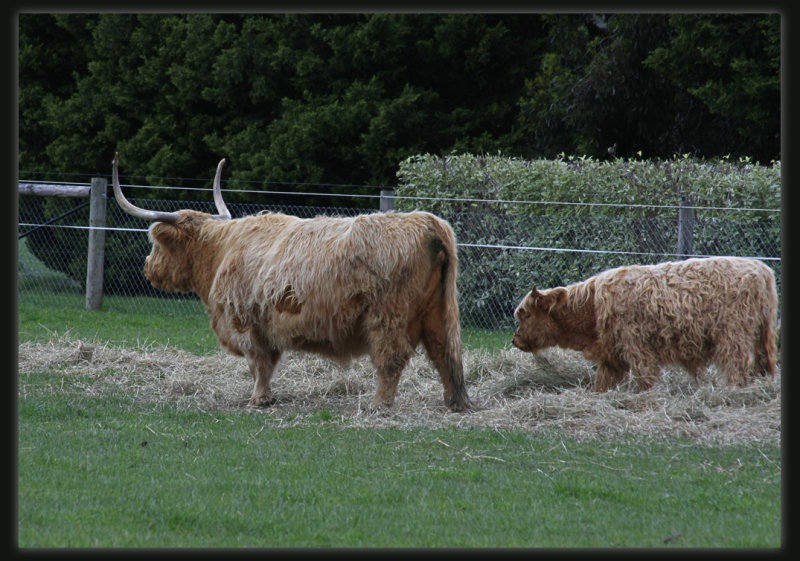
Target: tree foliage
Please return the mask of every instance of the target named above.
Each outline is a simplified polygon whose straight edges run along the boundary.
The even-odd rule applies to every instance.
[[[669,17],[669,22],[674,34],[670,44],[654,49],[642,62],[647,67],[658,69],[678,88],[704,105],[710,115],[705,125],[707,145],[712,145],[717,138],[727,138],[729,151],[761,158],[765,162],[780,155],[780,18],[776,15],[756,18],[725,14],[702,17],[676,14]]]
[[[647,158],[668,158],[686,153],[696,157],[748,156],[766,163],[780,158],[780,17],[776,14],[569,14],[544,16],[549,34],[548,47],[542,55],[541,71],[527,78],[520,102],[520,128],[535,156],[554,157],[561,153],[601,158],[643,156]]]
[[[232,160],[227,175],[234,182],[292,181],[361,184],[393,184],[398,162],[419,153],[502,153],[523,157],[554,157],[560,153],[598,157],[670,157],[687,152],[697,157],[746,156],[765,162],[780,158],[780,17],[776,14],[289,14],[28,14],[19,14],[19,155],[21,171],[107,173],[112,152],[121,151],[124,169],[146,181],[179,177],[210,178],[221,155]]]
[[[513,145],[516,97],[526,76],[536,71],[542,21],[535,15],[422,14],[293,14],[222,16],[208,14],[166,15],[105,14],[78,18],[33,14],[20,15],[20,167],[62,171],[106,169],[115,149],[122,153],[126,169],[147,177],[210,177],[220,155],[228,156],[235,165],[230,167],[231,178],[246,181],[313,181],[392,184],[398,161],[412,154],[427,151],[510,149]],[[64,88],[62,49],[65,44],[78,51],[76,58],[87,62],[73,69]],[[46,53],[62,66],[53,76],[41,71],[36,53]],[[61,31],[46,47],[40,41],[51,27]],[[27,134],[29,120],[39,133],[34,137]],[[47,115],[37,113],[44,100]]]

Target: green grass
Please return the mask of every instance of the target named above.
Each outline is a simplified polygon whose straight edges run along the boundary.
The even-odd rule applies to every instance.
[[[464,348],[469,349],[483,349],[494,350],[511,347],[511,339],[513,335],[513,329],[492,331],[466,327],[462,329],[462,343]]]
[[[780,543],[780,452],[777,446],[730,446],[711,448],[675,441],[597,440],[583,443],[557,434],[543,435],[487,429],[356,429],[324,410],[298,426],[282,427],[267,414],[192,411],[162,404],[141,403],[126,394],[102,398],[79,394],[80,376],[71,381],[58,372],[23,374],[25,390],[19,401],[19,546],[26,547],[606,547],[778,547]]]
[[[115,303],[113,298],[105,298],[103,310],[87,310],[78,303],[68,302],[52,298],[48,305],[20,303],[18,307],[19,342],[44,342],[56,335],[63,335],[68,332],[72,338],[92,341],[99,340],[122,346],[133,347],[152,344],[173,346],[198,354],[212,353],[219,350],[216,337],[210,327],[208,316],[202,313],[174,315],[148,312],[146,303],[142,302],[136,312],[128,301],[123,302],[124,306]],[[135,300],[117,298],[117,300]]]

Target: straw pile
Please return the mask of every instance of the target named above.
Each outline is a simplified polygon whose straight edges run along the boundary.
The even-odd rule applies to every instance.
[[[376,389],[376,372],[366,356],[345,367],[310,354],[288,353],[281,360],[271,383],[277,402],[267,409],[246,407],[253,381],[244,359],[221,352],[203,357],[170,347],[140,346],[134,349],[60,337],[43,344],[23,344],[18,348],[19,392],[23,396],[29,383],[42,383],[43,373],[58,373],[61,378],[73,377],[72,383],[88,394],[99,395],[121,391],[147,402],[171,402],[181,407],[269,415],[288,425],[303,422],[317,411],[326,410],[348,425],[358,427],[478,427],[535,432],[560,431],[579,439],[622,436],[681,437],[709,445],[750,442],[779,443],[781,436],[781,367],[773,378],[759,378],[745,388],[729,387],[713,367],[698,384],[680,368],[665,369],[661,380],[651,390],[641,391],[630,380],[618,389],[605,393],[592,392],[593,366],[578,353],[553,348],[537,356],[510,349],[495,351],[465,351],[464,363],[468,389],[476,409],[468,413],[451,413],[442,403],[442,385],[423,352],[419,351],[404,370],[394,407],[387,412],[370,413],[366,408]]]

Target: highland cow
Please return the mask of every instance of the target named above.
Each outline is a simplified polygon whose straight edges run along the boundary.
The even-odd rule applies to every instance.
[[[218,164],[213,191],[218,215],[188,210],[165,212],[140,209],[125,199],[118,183],[118,155],[113,162],[113,184],[116,200],[127,213],[153,222],[148,232],[153,248],[145,262],[144,273],[156,289],[197,293],[211,317],[211,326],[224,349],[246,358],[255,383],[248,405],[261,406],[274,402],[269,381],[284,350],[311,351],[343,362],[368,352],[378,373],[378,389],[370,405],[372,409],[392,406],[400,376],[414,350],[421,341],[444,386],[444,403],[455,411],[471,408],[463,375],[459,314],[456,286],[458,262],[455,237],[448,223],[427,212],[369,214],[350,218],[324,217],[305,219],[273,212],[232,219],[221,196],[220,177],[224,159]]]
[[[774,275],[769,267],[757,260],[733,257],[698,258],[647,266],[628,266],[607,270],[579,283],[542,291],[532,288],[513,313],[519,324],[511,342],[522,351],[535,352],[553,346],[582,351],[585,357],[597,363],[595,391],[605,391],[619,384],[630,370],[641,388],[651,388],[656,381],[662,366],[673,365],[682,366],[696,379],[709,364],[715,364],[732,385],[746,385],[752,375],[775,375],[777,298]]]

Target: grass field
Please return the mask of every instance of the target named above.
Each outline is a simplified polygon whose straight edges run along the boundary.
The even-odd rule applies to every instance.
[[[357,361],[349,368],[333,367],[324,360],[289,357],[273,383],[279,403],[268,409],[245,408],[251,382],[242,359],[219,353],[205,316],[181,318],[143,313],[132,306],[94,313],[53,302],[46,306],[25,304],[19,306],[18,438],[18,546],[24,548],[97,547],[207,547],[304,548],[328,547],[717,548],[780,548],[781,536],[780,375],[747,388],[720,388],[713,377],[697,386],[679,373],[666,373],[664,382],[646,393],[627,387],[598,396],[587,388],[592,369],[577,359],[556,354],[543,362],[507,347],[508,334],[465,333],[467,385],[479,409],[469,414],[450,414],[441,404],[441,386],[422,356],[415,358],[404,373],[396,406],[389,413],[371,414],[362,409],[376,388],[368,361]]]
[[[268,415],[241,413],[212,413],[136,403],[128,396],[89,397],[68,391],[58,400],[42,385],[20,400],[19,544],[24,547],[544,547],[777,547],[780,539],[779,491],[780,467],[776,448],[751,446],[699,447],[686,442],[612,440],[576,441],[564,435],[478,429],[354,429],[322,410],[302,423],[286,427]]]

